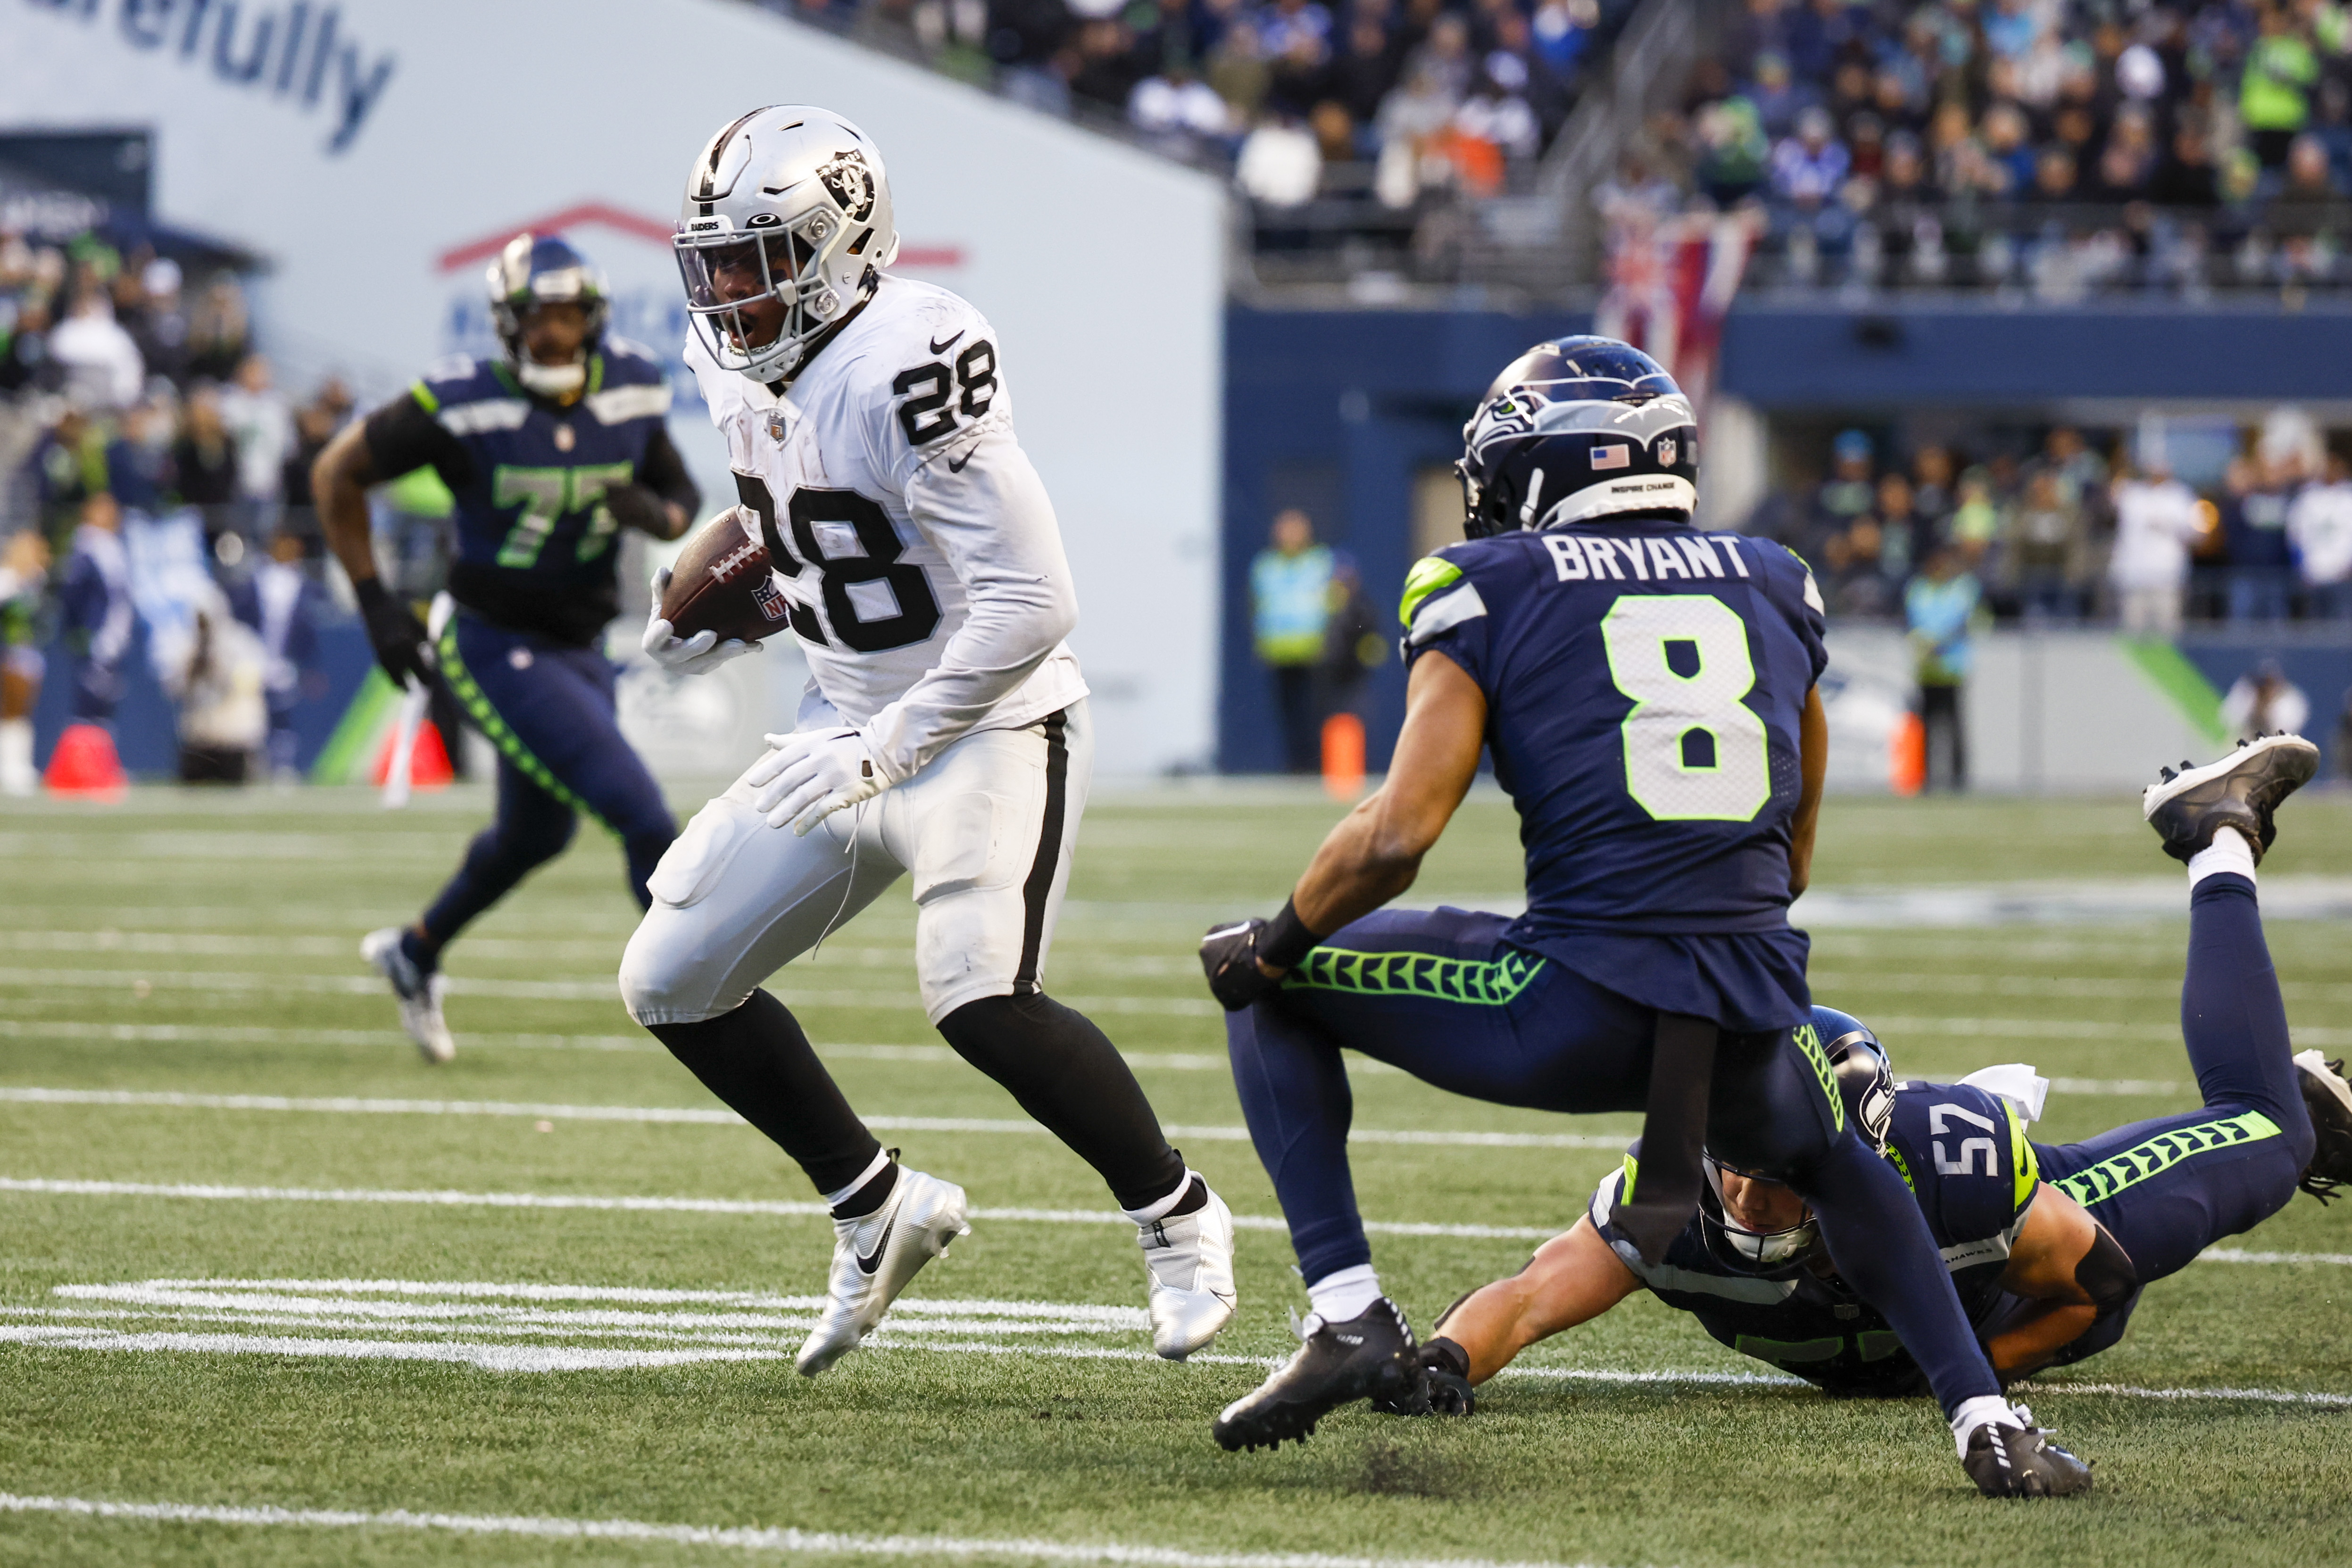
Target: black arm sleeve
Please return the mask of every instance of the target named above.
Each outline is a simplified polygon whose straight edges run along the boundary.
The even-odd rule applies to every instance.
[[[652,490],[661,500],[678,505],[691,521],[699,509],[699,493],[665,428],[657,423],[653,429],[638,465],[637,483]]]
[[[389,481],[427,465],[436,469],[446,485],[455,492],[472,482],[472,462],[462,444],[419,404],[413,393],[403,393],[367,416],[362,434],[377,480]]]

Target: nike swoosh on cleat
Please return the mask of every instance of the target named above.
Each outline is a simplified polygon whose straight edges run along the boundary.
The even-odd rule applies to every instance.
[[[885,1254],[891,1235],[895,1228],[896,1218],[895,1213],[887,1223],[875,1250],[869,1255],[860,1255],[856,1261],[862,1271],[870,1276],[877,1270]]]
[[[956,333],[945,340],[929,342],[929,351],[935,354],[940,353],[959,340],[964,334],[963,329],[959,329]]]

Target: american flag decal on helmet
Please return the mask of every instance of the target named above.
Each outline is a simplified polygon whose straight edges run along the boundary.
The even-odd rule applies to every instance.
[[[1595,444],[1591,450],[1591,468],[1595,471],[1625,468],[1630,465],[1630,447],[1622,444]]]

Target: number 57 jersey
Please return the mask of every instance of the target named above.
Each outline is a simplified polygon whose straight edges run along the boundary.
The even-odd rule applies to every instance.
[[[1801,791],[1800,725],[1806,697],[1826,664],[1821,596],[1804,562],[1776,543],[1669,522],[1606,518],[1536,533],[1516,532],[1451,546],[1415,565],[1402,601],[1407,661],[1440,652],[1475,679],[1488,703],[1487,748],[1521,818],[1528,906],[1505,936],[1645,1006],[1713,1018],[1727,1030],[1762,1031],[1805,1021],[1804,937],[1789,927],[1790,831]]]
[[[728,446],[739,496],[757,521],[817,689],[845,721],[860,728],[877,763],[896,783],[912,775],[963,733],[1030,725],[1087,695],[1076,660],[1061,639],[1076,618],[1075,596],[1054,513],[1041,480],[1016,442],[993,329],[973,307],[943,288],[886,276],[868,302],[782,392],[717,368],[690,335],[687,356]]]

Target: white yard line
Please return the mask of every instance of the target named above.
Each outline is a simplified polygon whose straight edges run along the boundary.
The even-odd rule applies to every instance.
[[[984,1557],[1052,1563],[1111,1563],[1139,1568],[1561,1568],[1549,1563],[1501,1563],[1481,1559],[1415,1559],[1278,1552],[1231,1553],[1130,1542],[1066,1542],[1030,1538],[857,1535],[777,1527],[726,1527],[537,1516],[477,1515],[406,1511],[363,1511],[179,1503],[138,1503],[90,1499],[0,1493],[0,1511],[120,1521],[319,1530],[405,1530],[458,1535],[570,1542],[641,1542],[782,1554],[878,1557],[925,1560]]]
[[[584,1105],[551,1103],[336,1097],[299,1098],[280,1096],[0,1086],[0,1103],[68,1104],[92,1106],[347,1114],[465,1116],[600,1122],[737,1125],[742,1121],[732,1110],[712,1106],[683,1107]],[[1350,1141],[1376,1145],[1622,1150],[1632,1134],[1359,1129],[1351,1131]],[[1045,1135],[1045,1127],[1025,1119],[866,1116],[866,1124],[879,1131]],[[1164,1128],[1171,1137],[1198,1141],[1248,1142],[1245,1126],[1171,1124]]]
[[[775,1217],[828,1217],[826,1206],[817,1202],[394,1189],[329,1189],[31,1178],[0,1178],[0,1191],[52,1196],[161,1197],[219,1201],[322,1202],[457,1207],[635,1212],[677,1212]],[[1365,1221],[1365,1229],[1372,1234],[1479,1239],[1546,1240],[1558,1234],[1574,1217],[1555,1227],[1498,1226]],[[993,1222],[1133,1225],[1117,1211],[976,1207],[968,1211],[972,1218]],[[1279,1218],[1235,1215],[1234,1223],[1241,1229],[1283,1232],[1287,1228]]]
[[[152,988],[174,988],[219,992],[286,994],[385,995],[383,980],[360,975],[215,971],[137,971],[127,969],[0,968],[0,988],[114,989],[143,983]],[[510,999],[617,1002],[619,994],[615,978],[583,977],[546,979],[497,979],[451,976],[448,994]],[[1056,999],[1079,1010],[1101,1014],[1222,1018],[1223,1009],[1209,998],[1055,993]],[[790,1006],[921,1010],[920,998],[915,991],[827,990],[773,986],[772,994]]]

